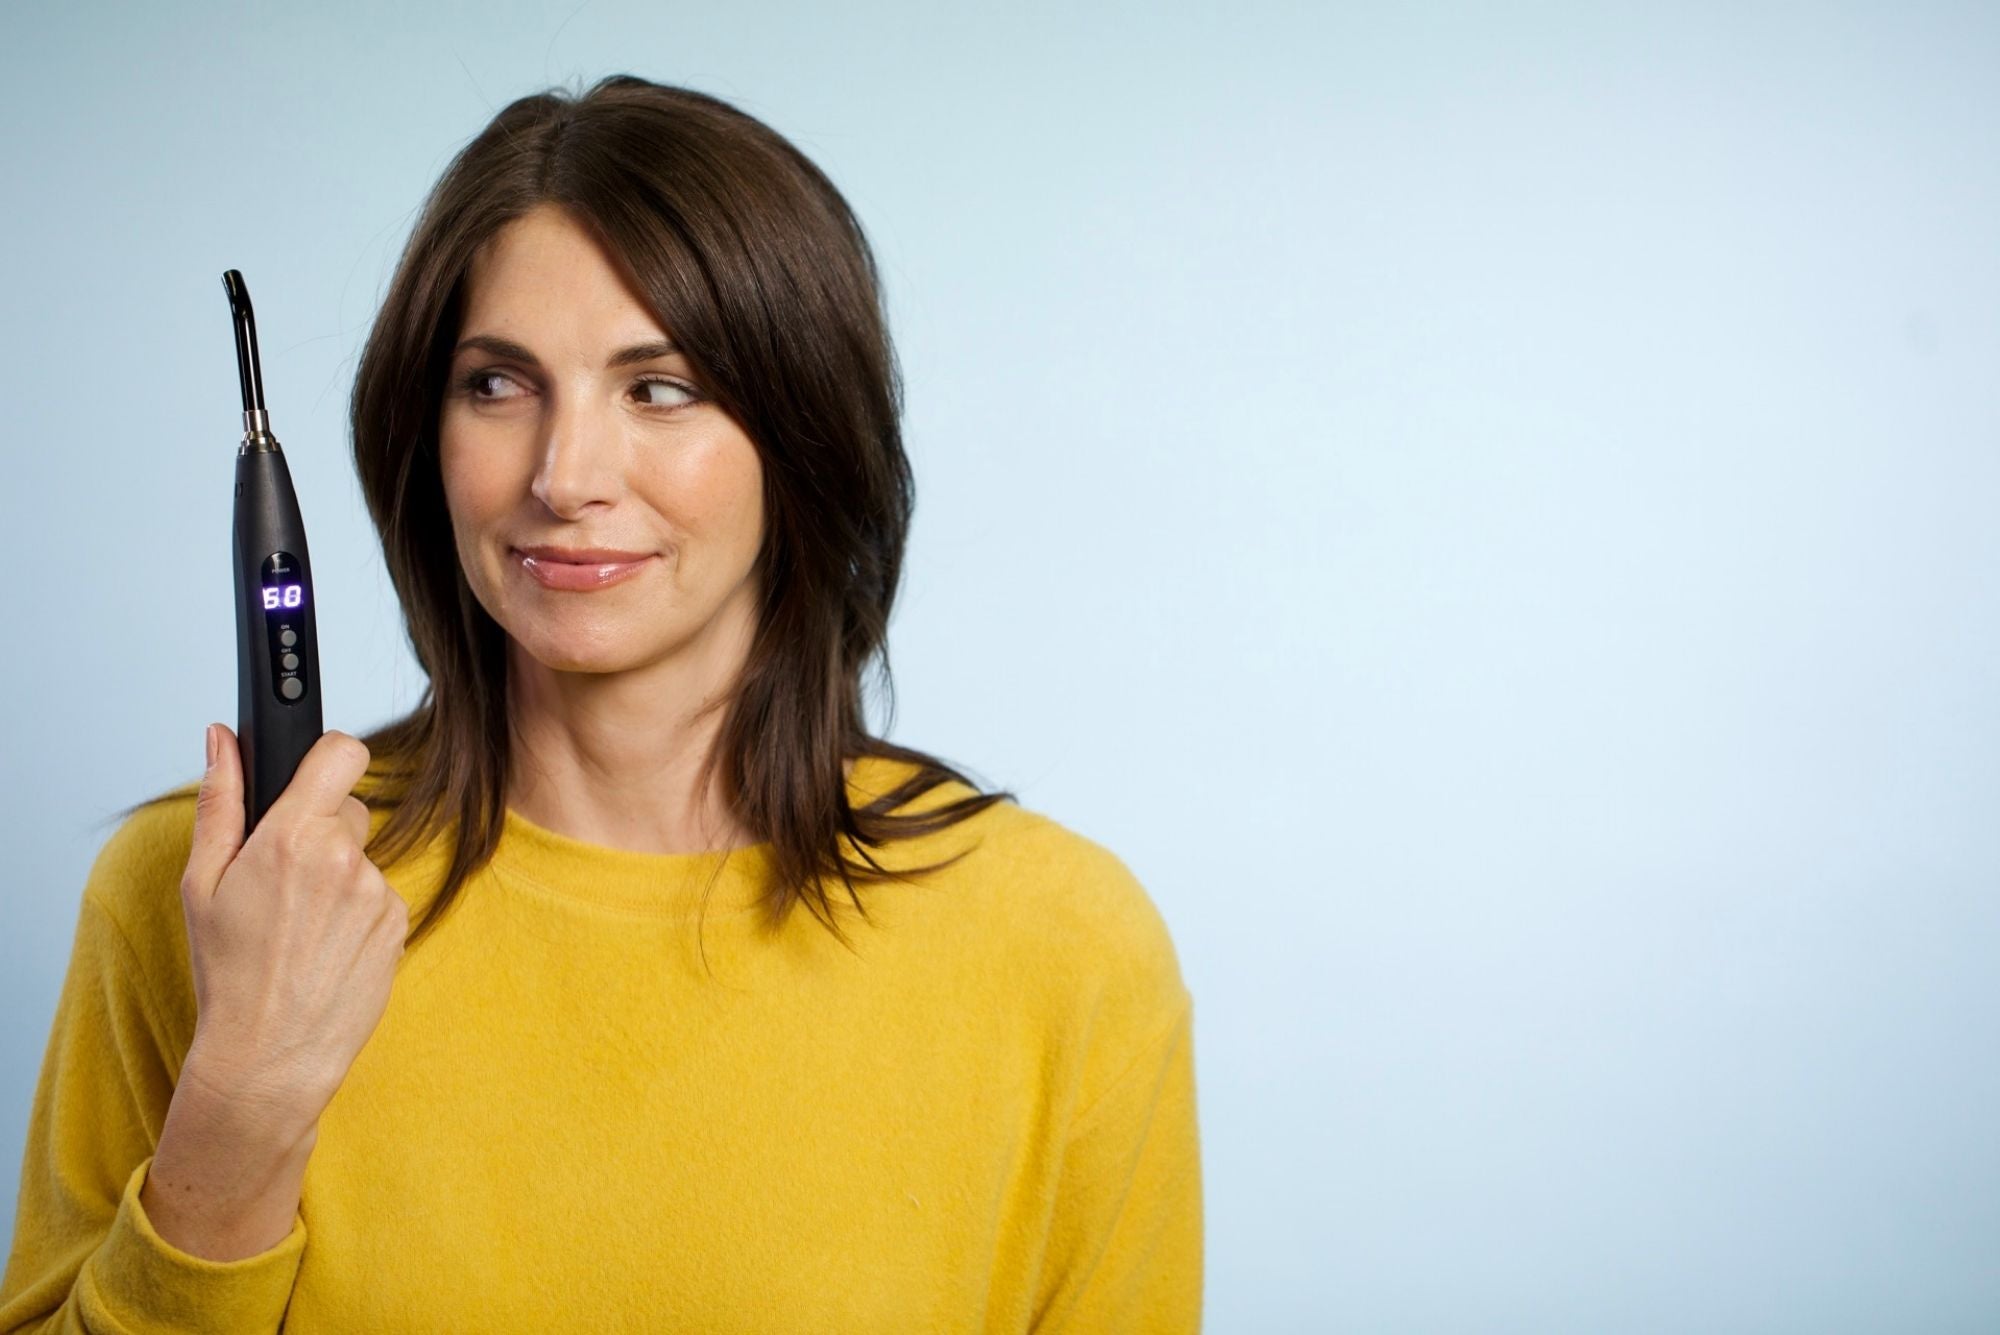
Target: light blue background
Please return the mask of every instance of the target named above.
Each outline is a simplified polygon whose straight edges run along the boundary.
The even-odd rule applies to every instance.
[[[360,732],[415,702],[419,685],[348,460],[344,406],[359,346],[424,189],[499,105],[542,86],[625,70],[723,95],[791,137],[845,190],[880,252],[905,371],[920,507],[893,639],[898,738],[936,750],[1122,854],[1169,919],[1196,1002],[1211,1331],[1942,1332],[2000,1329],[2000,525],[2000,22],[1991,6],[932,6],[598,4],[11,6],[0,65],[6,480],[5,805],[15,837],[0,940],[0,1229],[11,1229],[19,1151],[84,875],[113,808],[197,773],[203,724],[235,721],[229,506],[239,410],[222,269],[244,270],[260,315],[267,394],[313,537],[329,726]]]

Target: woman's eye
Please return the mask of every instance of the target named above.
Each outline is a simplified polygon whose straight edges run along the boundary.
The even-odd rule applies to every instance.
[[[480,369],[464,374],[457,382],[458,389],[476,402],[497,402],[521,396],[525,389],[511,376],[496,369]],[[642,405],[670,411],[701,401],[702,396],[691,387],[679,381],[661,377],[644,377],[634,383],[633,390],[640,395]],[[503,392],[502,386],[513,386],[517,393]]]
[[[687,406],[700,400],[700,396],[690,387],[678,381],[663,378],[647,377],[635,382],[634,388],[643,398],[646,405],[670,409]],[[651,392],[655,389],[672,392],[668,397],[653,397]],[[677,401],[671,395],[681,396]]]
[[[482,389],[488,381],[498,381],[510,384],[514,383],[511,378],[498,371],[492,370],[477,370],[464,375],[459,382],[459,388],[476,400],[491,400],[497,398],[513,397],[511,395],[483,393]]]

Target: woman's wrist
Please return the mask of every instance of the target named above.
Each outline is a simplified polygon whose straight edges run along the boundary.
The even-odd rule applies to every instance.
[[[301,1198],[303,1176],[317,1137],[317,1118],[309,1120],[270,1103],[231,1098],[226,1074],[196,1064],[192,1052],[178,1084],[139,1201],[158,1236],[181,1251],[217,1262],[241,1259],[265,1252],[289,1235]]]

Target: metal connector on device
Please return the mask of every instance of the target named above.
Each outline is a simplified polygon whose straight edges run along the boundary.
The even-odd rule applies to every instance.
[[[238,453],[278,452],[280,448],[277,438],[270,432],[267,413],[263,408],[245,410],[245,434]]]

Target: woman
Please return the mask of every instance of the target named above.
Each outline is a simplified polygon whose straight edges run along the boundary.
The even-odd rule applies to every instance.
[[[616,75],[576,98],[555,90],[512,103],[449,166],[416,225],[361,359],[351,406],[357,469],[429,688],[411,715],[360,740],[330,731],[246,840],[236,739],[216,724],[205,778],[131,811],[94,864],[31,1119],[15,1246],[0,1291],[0,1328],[157,1330],[1193,1331],[1201,1315],[1201,1195],[1188,996],[1164,922],[1122,861],[1099,845],[863,727],[861,673],[884,645],[912,504],[895,366],[870,249],[842,197],[814,166],[764,124],[706,95]]]

